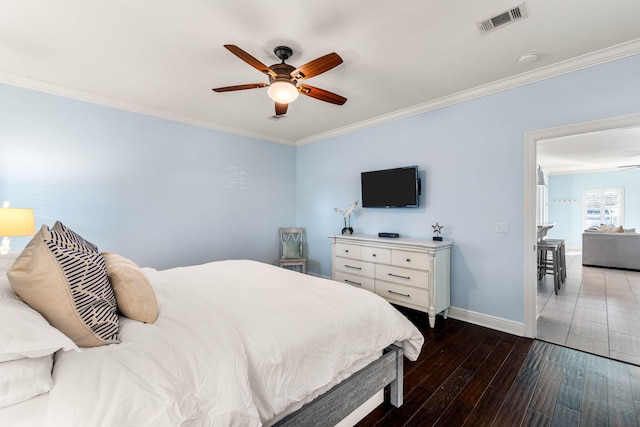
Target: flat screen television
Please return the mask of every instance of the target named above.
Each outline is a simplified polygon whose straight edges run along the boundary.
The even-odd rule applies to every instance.
[[[398,168],[365,172],[361,172],[362,207],[376,208],[405,207],[418,207],[419,203],[420,187],[420,180],[418,177],[418,168],[416,165]]]

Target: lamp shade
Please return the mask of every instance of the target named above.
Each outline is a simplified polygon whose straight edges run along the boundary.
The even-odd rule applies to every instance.
[[[33,209],[27,208],[0,208],[0,236],[29,236],[35,234],[35,225]]]
[[[276,102],[284,104],[288,104],[298,98],[299,93],[295,85],[288,81],[275,81],[269,85],[267,92],[269,97]]]

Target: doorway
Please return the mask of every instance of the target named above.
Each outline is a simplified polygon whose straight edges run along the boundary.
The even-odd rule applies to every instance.
[[[537,240],[536,207],[536,199],[537,185],[536,181],[537,155],[537,145],[539,141],[549,139],[594,132],[640,126],[640,114],[628,115],[569,125],[527,132],[524,136],[524,280],[524,322],[523,331],[525,336],[532,338],[537,337],[537,256],[536,252]]]

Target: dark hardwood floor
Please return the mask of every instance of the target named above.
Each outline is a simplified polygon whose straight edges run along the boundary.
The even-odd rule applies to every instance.
[[[452,319],[445,320],[438,317],[434,328],[429,328],[425,314],[399,308],[416,324],[425,337],[425,343],[417,362],[404,361],[404,405],[398,409],[385,402],[358,424],[359,427],[374,426],[617,426],[640,426],[640,367],[620,362],[548,343],[515,336]]]

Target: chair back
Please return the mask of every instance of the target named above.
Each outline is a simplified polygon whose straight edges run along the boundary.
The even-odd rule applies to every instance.
[[[280,258],[284,257],[283,256],[283,249],[286,243],[284,242],[297,242],[299,246],[300,259],[303,257],[303,228],[279,228],[280,240]]]

